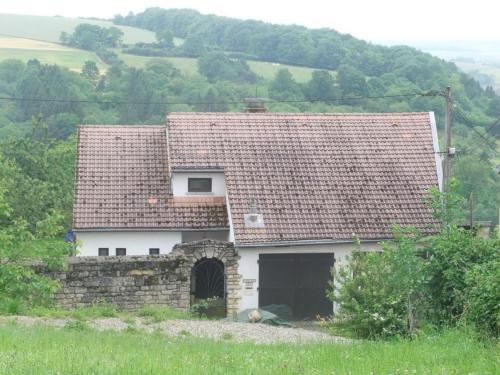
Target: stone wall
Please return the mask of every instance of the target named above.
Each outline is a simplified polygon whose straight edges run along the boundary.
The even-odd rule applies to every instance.
[[[227,302],[227,313],[229,317],[238,309],[240,281],[238,273],[238,263],[239,257],[236,253],[232,243],[209,240],[190,242],[176,245],[170,254],[155,256],[97,257],[70,257],[67,270],[49,273],[50,276],[60,281],[61,287],[54,297],[57,305],[64,308],[73,308],[100,302],[105,302],[113,304],[122,309],[129,310],[134,310],[144,305],[166,305],[180,309],[188,309],[190,302],[190,279],[192,267],[201,258],[216,258],[223,262],[225,267]]]

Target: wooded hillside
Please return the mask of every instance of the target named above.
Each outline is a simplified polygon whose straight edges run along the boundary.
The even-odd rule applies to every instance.
[[[162,124],[168,111],[243,111],[242,98],[258,96],[268,98],[267,108],[271,111],[296,112],[364,112],[435,111],[439,130],[443,125],[444,101],[442,97],[421,95],[451,85],[455,101],[453,133],[453,142],[458,151],[451,171],[460,181],[458,191],[466,200],[474,193],[474,219],[497,221],[500,199],[499,178],[493,167],[500,162],[498,145],[500,108],[500,98],[490,89],[483,90],[476,81],[461,72],[452,64],[405,46],[391,48],[373,45],[329,29],[311,30],[303,27],[271,25],[258,21],[244,21],[214,16],[206,16],[191,10],[164,10],[155,8],[136,15],[115,18],[115,23],[148,29],[160,35],[158,43],[140,43],[137,48],[175,57],[140,57],[146,60],[138,67],[129,67],[120,56],[138,57],[112,51],[131,49],[133,45],[99,50],[99,55],[106,60],[106,67],[87,61],[78,74],[57,65],[45,65],[35,60],[28,61],[6,60],[0,63],[0,163],[0,183],[13,192],[7,195],[15,216],[25,217],[33,205],[38,205],[40,214],[53,207],[65,211],[68,227],[71,219],[72,158],[52,167],[47,167],[54,156],[66,150],[74,150],[74,135],[77,124]],[[285,65],[304,65],[315,69],[300,83]],[[263,75],[255,70],[255,60],[269,61],[274,73]],[[469,205],[465,203],[457,218],[464,219],[468,216]],[[195,73],[184,73],[179,64],[190,63]],[[50,198],[42,200],[36,189],[43,189]],[[166,39],[175,37],[183,43],[171,43]]]

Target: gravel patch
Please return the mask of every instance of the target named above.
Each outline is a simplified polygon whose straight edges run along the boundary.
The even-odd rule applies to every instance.
[[[346,338],[336,337],[322,331],[299,328],[278,327],[261,324],[243,323],[224,321],[198,320],[168,320],[160,322],[155,322],[142,318],[137,318],[132,322],[126,322],[119,318],[103,318],[86,321],[89,326],[99,331],[110,330],[122,331],[130,327],[146,332],[160,332],[169,337],[195,337],[236,342],[253,342],[258,344],[291,343],[295,344],[320,342],[341,343],[348,343],[352,341]],[[37,324],[43,324],[55,327],[61,328],[75,319],[60,319],[18,316],[13,317],[0,317],[0,324],[5,324],[11,320],[23,325],[30,326]]]

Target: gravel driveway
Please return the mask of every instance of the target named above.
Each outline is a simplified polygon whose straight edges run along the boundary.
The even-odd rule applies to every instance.
[[[123,330],[129,327],[148,332],[159,331],[170,337],[187,337],[191,336],[239,342],[249,341],[261,344],[280,343],[300,343],[323,342],[333,342],[346,343],[350,340],[314,330],[299,328],[276,327],[263,324],[242,323],[223,321],[197,320],[167,320],[160,322],[151,322],[147,319],[137,317],[134,322],[128,321],[126,322],[119,318],[90,319],[87,324],[98,331],[109,330]],[[62,328],[73,319],[57,319],[21,316],[0,317],[0,325],[13,321],[23,325],[30,326],[36,324],[43,324],[55,327]]]

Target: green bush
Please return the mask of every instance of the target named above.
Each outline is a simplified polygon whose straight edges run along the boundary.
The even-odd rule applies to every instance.
[[[352,254],[345,265],[332,270],[334,282],[330,283],[331,288],[328,294],[331,300],[339,304],[339,310],[333,320],[336,327],[360,337],[376,338],[397,335],[408,335],[413,332],[423,309],[425,285],[424,261],[419,254],[416,244],[417,232],[410,230],[404,230],[396,228],[394,232],[395,240],[393,244],[387,243],[383,244],[383,252],[364,252],[360,249]]]
[[[0,313],[19,314],[31,306],[49,304],[51,295],[59,287],[57,282],[37,272],[35,268],[39,266],[55,269],[63,266],[65,256],[71,252],[72,248],[59,238],[62,231],[60,224],[63,219],[61,215],[55,212],[48,214],[45,219],[37,223],[34,233],[30,232],[28,222],[24,220],[16,220],[11,218],[11,210],[5,199],[6,190],[1,184],[0,179]]]
[[[455,324],[461,320],[466,312],[466,308],[470,303],[467,299],[473,297],[481,286],[474,285],[474,279],[479,282],[474,269],[480,269],[489,262],[499,262],[500,239],[485,239],[474,236],[473,232],[452,225],[443,229],[440,233],[431,237],[426,245],[426,251],[428,258],[426,269],[429,279],[428,287],[429,291],[429,317],[434,324],[445,325]],[[476,291],[468,292],[470,287]],[[471,303],[475,305],[476,301]]]
[[[425,323],[438,327],[449,326],[465,323],[471,324],[484,333],[498,337],[500,321],[500,259],[499,255],[500,239],[480,238],[476,237],[473,232],[453,226],[446,226],[437,234],[417,242],[416,232],[397,229],[394,234],[395,239],[392,244],[382,244],[383,252],[377,253],[355,252],[345,265],[333,271],[335,283],[331,282],[330,299],[341,306],[333,321],[335,327],[352,333],[360,337],[382,337],[411,334],[418,325]]]
[[[464,317],[467,322],[471,323],[479,330],[492,336],[498,337],[500,332],[500,259],[495,260],[475,266],[467,272],[465,279],[466,283]]]

